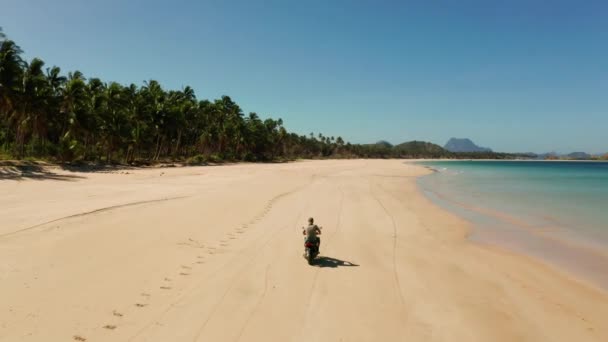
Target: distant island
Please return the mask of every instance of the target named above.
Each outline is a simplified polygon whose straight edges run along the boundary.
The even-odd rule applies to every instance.
[[[554,152],[541,154],[537,154],[529,152],[527,153],[515,153],[509,154],[514,157],[520,159],[560,160],[608,160],[608,153],[604,154],[594,155],[584,152],[574,152],[566,154],[558,154]],[[481,147],[475,144],[471,139],[465,138],[450,138],[444,146],[444,149],[450,152],[457,153],[491,153],[492,149],[485,147]]]
[[[478,146],[469,139],[467,138],[450,138],[443,148],[451,152],[492,152],[492,150],[488,148]]]
[[[585,152],[574,152],[566,154],[560,154],[554,152],[539,154],[531,153],[525,153],[530,159],[549,160],[608,160],[608,153],[600,154],[593,155]]]

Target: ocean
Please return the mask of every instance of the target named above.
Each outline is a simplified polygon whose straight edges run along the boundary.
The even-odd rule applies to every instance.
[[[440,206],[457,214],[470,221],[473,228],[468,237],[475,242],[497,246],[532,256],[571,274],[584,281],[608,290],[608,162],[532,161],[433,161],[421,163],[437,172],[419,179],[418,183],[424,194]]]

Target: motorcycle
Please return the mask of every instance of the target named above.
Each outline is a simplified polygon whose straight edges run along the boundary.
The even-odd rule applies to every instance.
[[[307,259],[309,265],[313,264],[315,259],[319,254],[319,240],[313,241],[307,238],[305,239],[304,248],[305,246],[304,258]],[[304,227],[303,230],[303,235],[306,235],[306,231]]]

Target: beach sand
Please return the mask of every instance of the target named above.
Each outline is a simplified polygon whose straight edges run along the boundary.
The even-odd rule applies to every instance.
[[[0,178],[0,341],[474,341],[608,341],[608,294],[527,257],[477,245],[465,239],[468,223],[433,204],[420,193],[415,178],[428,172],[424,167],[393,160],[347,160],[343,161],[308,161],[285,164],[243,164],[213,167],[129,169],[110,172],[71,172],[54,169],[32,178]],[[311,215],[323,227],[321,257],[317,266],[309,266],[302,257],[303,241],[300,229]]]

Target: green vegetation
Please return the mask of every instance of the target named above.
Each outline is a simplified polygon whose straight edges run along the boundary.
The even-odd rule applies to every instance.
[[[180,90],[165,90],[157,81],[151,80],[140,86],[133,84],[126,86],[113,82],[104,82],[97,78],[85,78],[81,72],[76,71],[63,75],[58,67],[45,68],[44,62],[36,57],[28,62],[23,59],[21,48],[2,34],[0,38],[0,156],[5,159],[12,158],[23,159],[27,157],[48,158],[61,162],[86,161],[109,163],[147,163],[162,160],[181,160],[195,164],[230,160],[263,161],[350,155],[343,139],[319,135],[302,136],[286,131],[281,119],[263,119],[256,113],[244,114],[239,106],[228,95],[213,101],[197,99],[191,86]]]
[[[597,160],[604,161],[608,160],[608,153],[604,154],[595,155],[589,158],[591,160]]]
[[[417,141],[413,141],[400,144],[394,147],[395,152],[399,157],[412,158],[422,158],[426,157],[435,158],[449,157],[448,152],[444,149],[438,145],[427,142]]]
[[[432,143],[420,141],[412,141],[393,146],[385,141],[381,141],[375,144],[361,145],[353,145],[351,150],[356,156],[368,158],[438,158],[461,159],[504,159],[527,158],[532,158],[528,155],[489,152],[460,152],[456,153],[450,152],[438,145]]]
[[[22,51],[16,43],[5,36],[0,29],[0,159],[44,159],[57,162],[79,162],[145,164],[169,160],[183,161],[190,164],[229,161],[278,161],[299,158],[350,158],[355,157],[378,158],[453,158],[457,157],[476,158],[498,158],[500,154],[490,153],[460,155],[451,153],[434,144],[416,141],[393,146],[385,142],[368,145],[356,145],[345,142],[342,138],[311,134],[306,136],[288,132],[280,119],[261,119],[257,113],[244,114],[239,106],[228,95],[212,101],[197,99],[193,89],[187,86],[181,90],[165,90],[157,81],[151,80],[140,86],[105,82],[97,78],[86,78],[79,70],[63,75],[59,67],[46,67],[41,59],[35,58],[28,62],[22,58]]]

